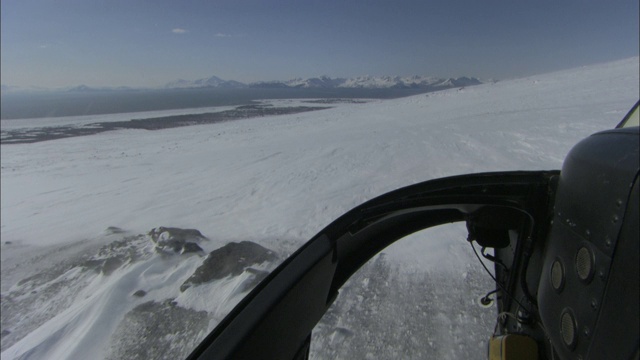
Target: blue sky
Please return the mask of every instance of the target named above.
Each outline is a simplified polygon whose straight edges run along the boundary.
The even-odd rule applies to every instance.
[[[498,79],[511,78],[636,56],[639,51],[638,19],[639,4],[638,0],[620,1],[569,0],[565,1],[480,1],[476,0],[422,1],[247,1],[37,0],[1,0],[1,83],[16,86],[62,87],[83,84],[94,86],[158,86],[179,78],[188,79],[216,76],[246,82],[326,75],[346,77],[364,75],[427,75],[443,77],[464,75]]]

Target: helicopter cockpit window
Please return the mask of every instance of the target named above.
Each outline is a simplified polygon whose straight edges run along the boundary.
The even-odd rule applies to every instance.
[[[371,259],[356,272],[341,289],[337,299],[315,328],[312,335],[310,354],[310,359],[391,358],[452,358],[483,359],[486,354],[486,340],[491,334],[496,316],[494,304],[483,305],[480,300],[495,285],[474,256],[470,243],[466,241],[467,233],[463,222],[423,230],[399,240]]]

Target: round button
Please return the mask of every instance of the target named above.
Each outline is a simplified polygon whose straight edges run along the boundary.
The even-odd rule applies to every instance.
[[[561,316],[561,333],[563,341],[569,348],[574,348],[576,341],[576,323],[572,313],[565,309]]]
[[[594,261],[592,253],[587,247],[581,247],[578,251],[576,257],[576,270],[579,277],[582,281],[589,282],[593,276],[594,270]]]

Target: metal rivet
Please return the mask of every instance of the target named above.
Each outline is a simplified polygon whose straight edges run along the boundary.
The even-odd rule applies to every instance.
[[[605,279],[605,274],[603,270],[601,270],[600,269],[599,274],[600,279],[604,281]]]
[[[591,302],[591,306],[593,310],[597,310],[598,306],[598,301],[596,299],[592,299]]]
[[[618,208],[621,207],[622,203],[622,201],[623,200],[619,199],[616,201],[616,205]]]
[[[617,215],[614,215],[612,219],[612,221],[614,224],[618,222],[619,218]]]
[[[607,248],[611,247],[612,243],[611,239],[608,236],[605,240],[605,245]]]
[[[585,233],[588,238],[591,234],[591,231],[588,229],[586,229]]]
[[[585,337],[589,337],[590,335],[590,330],[586,325],[583,329],[583,333]]]

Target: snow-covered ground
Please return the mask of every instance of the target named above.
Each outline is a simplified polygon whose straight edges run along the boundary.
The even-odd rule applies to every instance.
[[[88,353],[106,358],[183,356],[233,307],[260,273],[273,267],[331,221],[354,206],[383,193],[410,184],[444,176],[485,171],[558,169],[570,147],[589,134],[615,126],[639,97],[638,57],[630,59],[515,80],[362,104],[335,104],[328,110],[155,131],[122,130],[81,137],[1,147],[2,358],[86,358]],[[476,300],[492,287],[470,254],[463,227],[452,226],[425,231],[395,244],[356,275],[317,330],[312,349],[315,358],[355,357],[406,358],[429,356],[449,358],[485,357],[485,339],[491,334],[495,310],[478,307]],[[275,253],[277,260],[252,262],[247,270],[184,289],[180,289],[211,252],[229,242],[252,241]],[[198,229],[206,238],[195,241],[204,251],[184,254],[164,253],[149,230],[161,226]],[[47,120],[28,120],[25,126],[41,126]],[[184,319],[184,323],[157,320],[160,315],[165,319]],[[151,323],[158,333],[144,333]],[[60,124],[76,121],[57,119]]]

